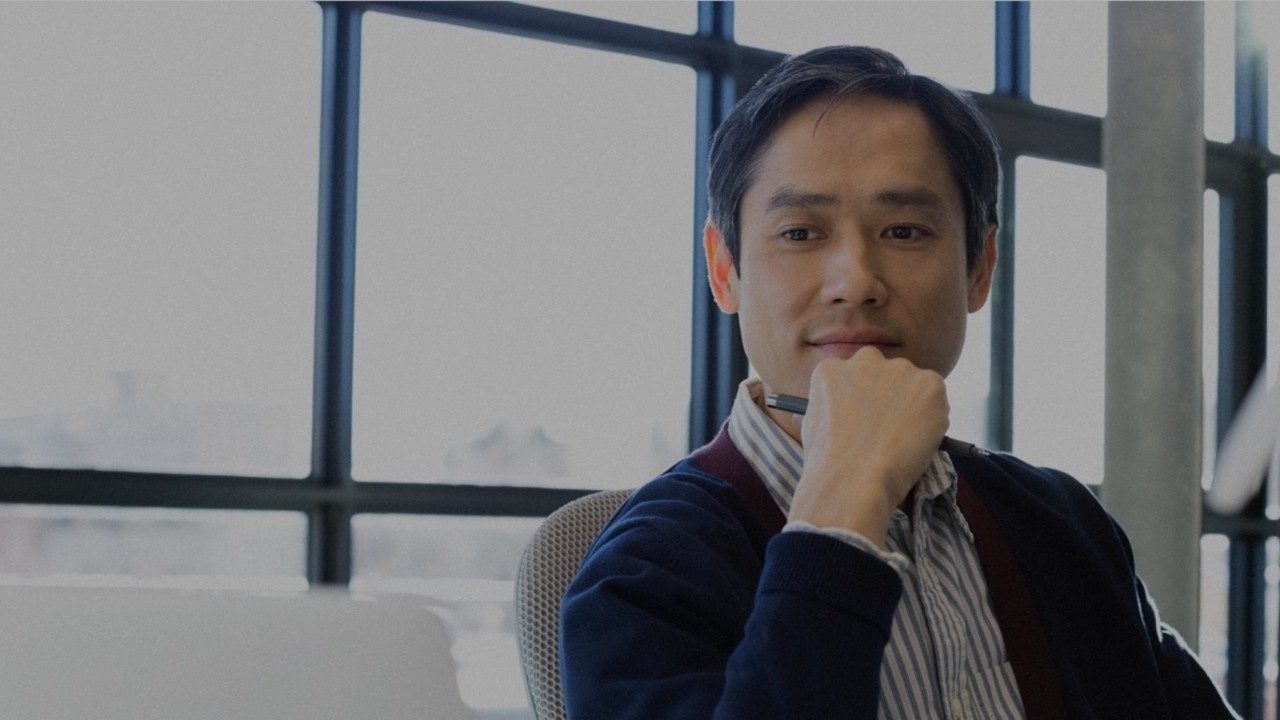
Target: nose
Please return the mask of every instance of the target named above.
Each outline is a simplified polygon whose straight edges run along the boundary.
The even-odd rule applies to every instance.
[[[863,306],[880,307],[886,302],[888,291],[883,278],[881,263],[874,244],[861,237],[851,237],[828,245],[829,254],[824,263],[823,298],[824,304],[847,304],[853,306]]]

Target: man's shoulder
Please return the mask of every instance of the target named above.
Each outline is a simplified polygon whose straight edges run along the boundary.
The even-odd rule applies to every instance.
[[[1039,505],[1061,512],[1082,512],[1092,514],[1104,511],[1093,490],[1070,474],[1054,468],[1034,465],[1010,453],[983,451],[966,456],[952,458],[957,474],[972,487],[981,500],[988,504],[1010,502]]]
[[[706,472],[686,457],[635,490],[605,527],[596,541],[596,547],[621,541],[644,542],[659,540],[669,544],[682,545],[692,540],[719,545],[723,543],[738,544],[744,541],[763,547],[768,535],[733,485],[725,479]]]
[[[990,453],[984,457],[954,462],[958,473],[981,504],[975,510],[987,515],[1019,561],[1022,571],[1039,583],[1052,581],[1041,570],[1052,567],[1083,582],[1090,577],[1103,585],[1120,587],[1131,581],[1132,554],[1123,530],[1090,489],[1070,475],[1054,468],[1036,466],[1007,453]],[[1066,564],[1065,557],[1072,557],[1074,565]]]
[[[686,458],[637,488],[619,512],[619,516],[627,516],[631,518],[650,518],[660,521],[670,520],[690,513],[707,512],[719,513],[731,500],[733,489],[727,481],[709,474],[696,467]]]

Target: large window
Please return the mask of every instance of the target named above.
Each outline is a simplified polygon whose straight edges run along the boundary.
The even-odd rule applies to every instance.
[[[363,36],[353,448],[354,473],[357,479],[592,488],[636,487],[685,455],[690,374],[689,326],[692,216],[694,75],[688,67],[374,13],[364,19]]]
[[[310,4],[272,4],[247,13],[233,5],[204,4],[40,5],[15,3],[0,8],[0,214],[4,225],[0,290],[0,465],[305,477],[309,453],[319,84],[320,11]]]
[[[709,138],[730,104],[783,54],[829,43],[871,43],[899,54],[912,69],[972,91],[1002,137],[1002,262],[988,307],[970,318],[967,347],[949,382],[954,435],[1101,483],[1105,180],[1099,149],[1106,104],[1105,4],[556,2],[543,4],[0,4],[0,217],[4,227],[0,373],[0,581],[292,588],[319,583],[427,595],[450,622],[463,697],[483,715],[517,718],[524,704],[514,651],[511,587],[517,556],[543,515],[592,490],[637,486],[712,435],[747,368],[731,322],[715,318],[699,257]],[[1205,407],[1206,461],[1239,400],[1238,384],[1277,342],[1276,228],[1278,103],[1273,6],[1206,4]],[[1273,717],[1280,501],[1274,488],[1239,517],[1205,516],[1200,645],[1209,670],[1247,717]],[[1233,314],[1267,305],[1263,322]]]
[[[1023,157],[1016,161],[1018,241],[1014,272],[1016,280],[1013,449],[1019,457],[1034,458],[1034,463],[1058,468],[1089,484],[1103,482],[1103,394],[1106,292],[1106,176],[1101,170]]]

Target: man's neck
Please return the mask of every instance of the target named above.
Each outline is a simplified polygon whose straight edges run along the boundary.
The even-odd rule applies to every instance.
[[[910,519],[912,514],[912,508],[914,499],[919,486],[918,481],[897,508],[900,510]]]

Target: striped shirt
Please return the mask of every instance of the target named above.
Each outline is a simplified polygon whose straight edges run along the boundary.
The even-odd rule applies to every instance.
[[[903,581],[903,593],[896,611],[880,674],[881,693],[878,716],[882,720],[1000,720],[1025,718],[1020,696],[993,611],[969,528],[956,503],[956,473],[946,452],[938,452],[916,486],[911,517],[895,509],[883,551],[861,535],[846,529],[818,528],[803,522],[789,522],[783,531],[819,532],[832,535],[880,558],[896,570]],[[729,436],[765,484],[786,516],[802,471],[802,447],[771,420],[762,408],[763,385],[757,377],[741,383],[729,419]]]

